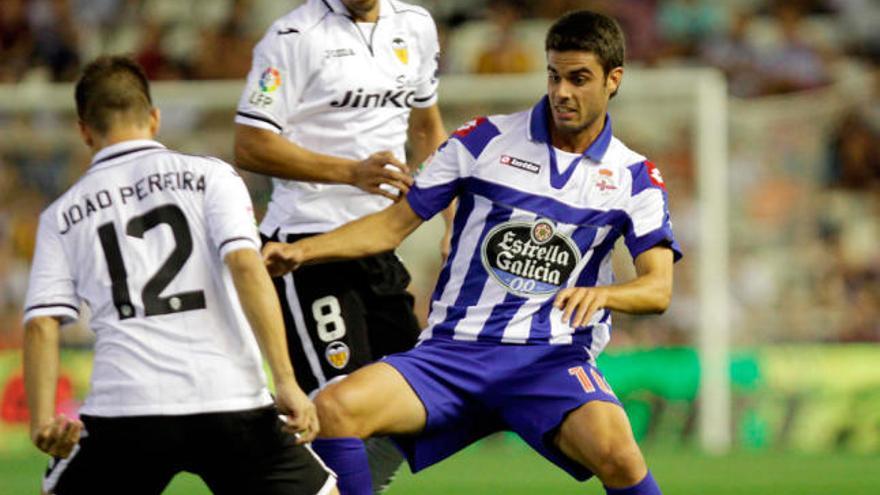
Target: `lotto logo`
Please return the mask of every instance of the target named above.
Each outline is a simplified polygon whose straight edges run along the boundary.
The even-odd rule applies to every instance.
[[[487,120],[485,117],[479,117],[470,121],[456,130],[453,134],[459,137],[464,137],[471,133],[475,129],[481,124]]]
[[[663,178],[658,168],[650,161],[646,161],[645,164],[648,171],[649,177],[651,181],[654,185],[659,187],[665,190],[665,183]]]

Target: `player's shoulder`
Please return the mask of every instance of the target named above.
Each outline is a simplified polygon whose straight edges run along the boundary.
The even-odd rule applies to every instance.
[[[410,22],[434,24],[432,14],[424,7],[396,0],[388,0],[388,4],[390,5],[394,15],[399,16],[403,16]]]
[[[629,168],[633,169],[637,168],[648,159],[645,156],[633,150],[616,137],[612,137],[609,144],[602,161],[603,165],[619,168]]]
[[[489,144],[503,134],[511,132],[520,124],[523,118],[520,112],[513,114],[499,114],[475,117],[458,128],[451,134],[450,140],[457,141],[467,149],[474,158],[478,157]]]
[[[230,173],[238,177],[239,175],[235,167],[220,158],[214,156],[188,153],[170,149],[163,150],[166,155],[175,159],[183,161],[196,167],[200,168],[209,173]]]
[[[421,17],[430,20],[432,19],[430,12],[424,7],[398,0],[388,0],[388,3],[391,7],[395,15],[412,15]]]
[[[603,163],[627,172],[632,184],[631,192],[632,196],[646,189],[653,188],[666,189],[665,183],[658,167],[645,156],[630,149],[623,142],[616,138],[612,138]]]
[[[328,15],[332,13],[328,6],[322,2],[308,1],[275,20],[266,31],[260,44],[279,44],[296,43],[307,37],[313,30],[323,22]]]

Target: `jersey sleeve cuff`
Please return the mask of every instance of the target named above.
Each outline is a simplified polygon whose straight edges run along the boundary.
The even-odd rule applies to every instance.
[[[241,249],[252,249],[260,252],[260,243],[256,240],[250,237],[243,237],[236,237],[228,239],[220,243],[219,250],[220,258],[222,259],[231,252]]]
[[[26,323],[31,319],[38,317],[56,317],[61,319],[63,323],[68,323],[76,320],[79,316],[79,310],[75,305],[66,303],[48,303],[44,304],[37,304],[26,307],[22,321]]]
[[[422,188],[417,185],[413,187],[407,195],[406,199],[413,210],[419,217],[426,221],[445,208],[451,201],[458,184],[456,180],[448,183],[426,188]]]
[[[238,124],[242,124],[267,130],[280,134],[283,130],[282,126],[273,119],[267,116],[253,112],[242,111],[240,109],[236,114],[234,122]]]
[[[662,246],[669,247],[673,252],[673,261],[677,263],[683,256],[681,249],[678,243],[674,238],[671,229],[666,226],[648,233],[646,235],[636,238],[630,238],[626,239],[626,243],[632,257],[634,259],[644,252],[656,246]]]
[[[427,108],[436,104],[438,100],[438,94],[435,89],[433,92],[427,95],[423,96],[415,96],[412,101],[412,106],[416,108]]]

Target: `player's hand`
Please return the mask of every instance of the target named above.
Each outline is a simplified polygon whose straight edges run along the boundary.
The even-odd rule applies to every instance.
[[[273,277],[277,277],[296,270],[302,263],[301,251],[297,247],[295,243],[291,244],[278,242],[269,242],[264,245],[262,251],[263,259],[269,273]]]
[[[288,383],[276,384],[275,402],[280,415],[285,415],[283,431],[295,436],[297,444],[311,442],[317,435],[320,429],[316,408],[313,403],[292,378]]]
[[[403,197],[409,190],[414,180],[410,175],[407,165],[401,162],[389,151],[380,151],[357,163],[352,170],[351,184],[371,194],[377,194],[396,201]],[[396,193],[392,190],[396,189]]]
[[[32,428],[31,438],[34,444],[42,451],[55,457],[67,458],[71,452],[78,442],[83,428],[83,423],[79,420],[67,418],[64,414],[59,414],[48,423],[38,426]]]
[[[590,320],[595,312],[605,307],[608,297],[608,287],[570,287],[562,290],[558,293],[554,301],[554,306],[559,309],[563,310],[562,322],[576,328],[586,325]]]

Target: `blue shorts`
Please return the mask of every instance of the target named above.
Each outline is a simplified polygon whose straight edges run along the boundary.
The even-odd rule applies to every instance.
[[[585,403],[597,400],[620,404],[602,375],[589,363],[586,348],[575,345],[505,345],[445,340],[428,340],[412,350],[387,357],[383,360],[399,371],[418,395],[427,412],[427,422],[423,432],[415,436],[394,438],[408,459],[412,471],[417,472],[448,457],[474,442],[494,432],[508,430],[515,432],[540,454],[579,480],[587,480],[594,473],[566,457],[553,443],[553,437],[567,415]]]

